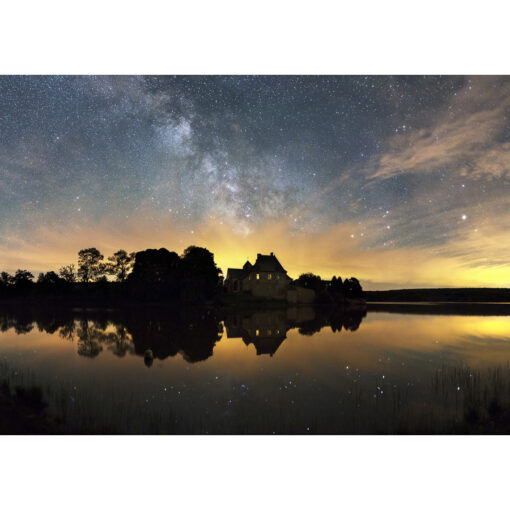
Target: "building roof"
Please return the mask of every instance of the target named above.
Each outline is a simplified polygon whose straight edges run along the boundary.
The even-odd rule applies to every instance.
[[[226,279],[241,279],[245,276],[245,272],[244,269],[230,268],[228,268],[227,273]]]
[[[270,255],[257,254],[257,258],[255,263],[253,266],[248,260],[244,265],[242,269],[234,268],[228,268],[227,272],[226,279],[242,279],[248,276],[249,272],[280,272],[286,274],[286,271],[279,262],[275,255],[271,251]]]
[[[274,272],[281,272],[286,273],[286,271],[279,262],[275,255],[271,251],[271,255],[267,255],[257,254],[257,258],[255,263],[253,266],[253,271]]]

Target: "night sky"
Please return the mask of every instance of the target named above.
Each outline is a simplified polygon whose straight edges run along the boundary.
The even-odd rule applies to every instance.
[[[34,274],[75,262],[78,249],[95,246],[107,256],[118,249],[135,250],[164,247],[179,252],[192,243],[211,249],[220,268],[239,267],[258,253],[274,252],[293,278],[308,270],[324,276],[357,276],[366,289],[433,286],[510,286],[510,184],[510,77],[268,76],[116,77],[98,76],[0,76],[0,270],[30,269]]]

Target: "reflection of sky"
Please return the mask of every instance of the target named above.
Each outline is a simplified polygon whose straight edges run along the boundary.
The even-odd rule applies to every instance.
[[[473,370],[510,366],[510,317],[436,316],[369,313],[356,332],[344,331],[333,333],[328,325],[312,336],[300,335],[297,328],[288,331],[287,336],[274,355],[257,356],[254,344],[246,345],[241,338],[226,338],[226,331],[207,360],[194,363],[185,362],[181,354],[161,360],[156,359],[150,368],[145,366],[143,357],[129,353],[118,358],[107,346],[93,359],[78,355],[78,338],[68,339],[34,330],[19,336],[12,329],[0,334],[0,374],[19,384],[42,384],[44,388],[53,388],[59,399],[64,399],[66,409],[76,409],[78,419],[94,420],[95,412],[107,417],[114,411],[124,425],[132,420],[129,431],[148,426],[156,419],[166,426],[169,420],[183,420],[180,431],[188,432],[199,423],[227,433],[238,432],[237,425],[265,432],[266,422],[276,426],[290,422],[304,429],[317,421],[351,427],[354,412],[373,433],[374,419],[391,420],[394,399],[405,399],[412,416],[419,420],[412,410],[415,404],[430,417],[432,409],[443,414],[446,402],[455,404],[457,392],[465,390],[449,379],[450,400],[432,393],[432,379],[450,368],[469,367]],[[449,414],[459,408],[446,406]]]
[[[510,267],[501,248],[507,244],[510,133],[509,128],[510,86],[508,77],[198,77],[27,77],[5,76],[0,78],[0,269],[13,270],[22,266],[37,272],[75,261],[77,250],[94,245],[107,254],[121,247],[129,251],[164,246],[179,252],[189,244],[201,244],[213,250],[221,267],[238,266],[259,252],[275,252],[293,277],[309,269],[329,278],[332,274],[357,275],[367,288],[418,286],[510,286]]]
[[[328,376],[327,366],[334,372],[340,367],[349,366],[354,369],[378,372],[382,363],[390,373],[393,366],[399,373],[402,367],[388,363],[388,358],[409,364],[425,359],[447,364],[464,364],[476,367],[495,365],[510,362],[510,317],[496,316],[460,316],[406,315],[383,313],[368,314],[357,331],[332,332],[329,326],[323,327],[320,332],[310,335],[301,335],[296,327],[286,332],[286,338],[271,358],[267,355],[257,356],[254,344],[246,345],[241,338],[227,338],[225,328],[221,340],[215,345],[212,356],[205,361],[194,363],[185,362],[180,354],[161,360],[154,360],[154,366],[162,369],[171,365],[169,372],[182,374],[199,369],[200,373],[216,374],[220,371],[240,378],[256,374],[262,369],[277,375],[279,371],[290,372],[294,370],[318,377]],[[78,338],[66,339],[59,336],[58,331],[53,335],[39,331],[36,326],[28,333],[17,335],[12,328],[0,335],[0,351],[5,360],[27,362],[34,370],[41,363],[54,365],[53,369],[67,371],[67,365],[82,366],[84,370],[95,371],[97,365],[101,365],[99,373],[107,367],[120,372],[125,370],[127,374],[135,367],[143,364],[143,358],[128,353],[123,357],[116,357],[105,343],[100,354],[92,361],[81,357],[77,354]],[[110,324],[104,332],[114,334],[115,328]]]

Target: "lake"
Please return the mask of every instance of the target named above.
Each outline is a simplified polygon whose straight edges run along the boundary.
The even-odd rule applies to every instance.
[[[219,313],[211,310],[172,310],[154,307],[107,310],[37,307],[2,307],[0,313],[0,378],[13,394],[16,388],[39,388],[47,406],[43,413],[59,433],[182,434],[322,434],[509,433],[510,427],[510,304],[459,305],[435,304],[372,304],[367,311],[348,311],[303,307],[274,310]]]

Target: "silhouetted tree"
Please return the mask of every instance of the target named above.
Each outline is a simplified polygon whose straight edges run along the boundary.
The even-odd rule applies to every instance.
[[[181,258],[181,262],[183,286],[181,290],[181,298],[186,301],[193,301],[211,298],[215,293],[219,291],[219,277],[221,270],[216,266],[213,253],[204,248],[195,246],[190,246],[185,249]]]
[[[131,291],[137,297],[151,300],[155,300],[163,298],[170,299],[178,299],[180,290],[180,260],[178,254],[162,248],[160,249],[149,249],[136,253],[132,272],[128,275],[128,280]]]
[[[95,248],[89,248],[79,251],[78,256],[78,277],[84,282],[88,282],[97,280],[101,276],[104,271],[104,265],[100,263],[105,257]]]
[[[318,292],[322,290],[324,286],[320,276],[316,275],[312,273],[302,273],[296,281],[297,285],[304,287],[309,288]]]
[[[335,301],[342,301],[345,297],[344,289],[344,285],[341,277],[332,276],[333,277],[330,283],[328,291],[329,291]]]
[[[116,277],[117,281],[121,282],[125,281],[130,271],[133,267],[135,259],[135,252],[129,254],[124,250],[119,250],[113,254],[113,256],[108,257],[107,270],[108,274]]]
[[[60,277],[66,281],[68,283],[74,283],[76,280],[76,275],[75,268],[74,264],[69,264],[71,265],[64,266],[59,269],[59,273]]]
[[[0,287],[6,288],[12,285],[13,285],[14,281],[13,277],[8,273],[4,271],[0,273]]]
[[[27,270],[24,270],[18,269],[15,274],[13,278],[14,285],[17,287],[25,287],[33,283],[33,281],[34,277],[32,273]]]
[[[363,293],[362,288],[359,282],[356,278],[352,277],[348,278],[344,281],[344,288],[345,296],[349,298],[363,298]]]
[[[38,277],[37,282],[39,285],[48,286],[57,285],[62,283],[63,279],[58,276],[54,271],[49,271],[51,272],[44,273],[40,273]]]
[[[134,281],[145,282],[149,284],[161,284],[173,281],[178,270],[179,262],[179,257],[176,252],[171,252],[164,248],[159,249],[149,249],[135,253],[135,261],[132,272],[129,276],[129,279]]]

